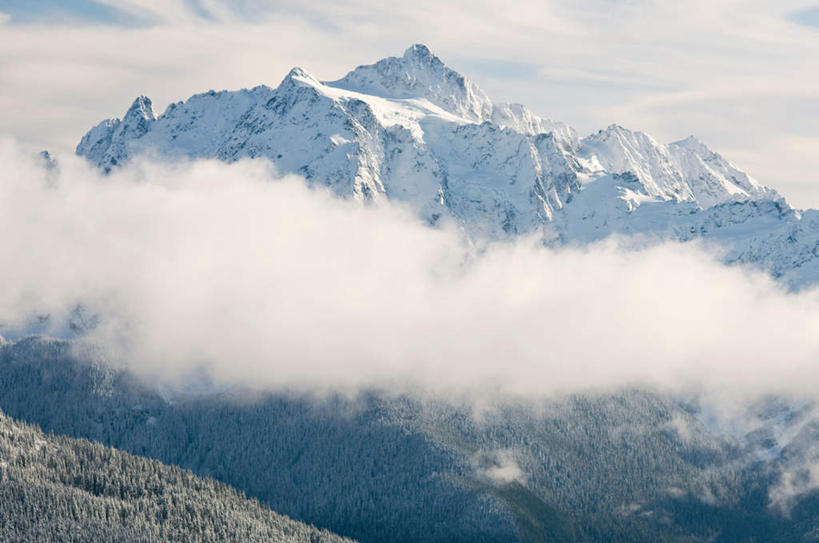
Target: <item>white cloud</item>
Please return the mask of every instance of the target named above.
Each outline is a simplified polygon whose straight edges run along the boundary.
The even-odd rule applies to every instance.
[[[784,468],[780,475],[778,483],[769,490],[769,498],[770,506],[785,516],[789,516],[792,508],[800,498],[819,489],[819,462],[813,462],[807,461],[798,467]]]
[[[460,66],[495,98],[529,103],[539,113],[572,123],[583,133],[615,122],[648,131],[664,142],[695,134],[803,207],[819,206],[819,154],[819,117],[814,109],[819,97],[819,45],[815,29],[796,24],[790,14],[808,5],[808,1],[695,1],[678,4],[653,0],[562,0],[517,2],[514,10],[499,2],[418,2],[385,4],[362,0],[347,2],[265,2],[249,0],[236,4],[210,0],[195,4],[187,2],[109,2],[127,13],[156,22],[153,26],[120,27],[95,25],[56,27],[52,24],[4,25],[0,49],[0,106],[6,113],[0,121],[0,132],[11,133],[36,148],[72,149],[84,131],[104,117],[120,116],[138,93],[150,95],[158,108],[208,89],[249,87],[262,83],[276,85],[293,65],[301,65],[322,79],[335,79],[356,65],[401,52],[409,43],[424,42],[456,69]],[[512,59],[528,76],[515,79],[497,65]]]
[[[353,390],[362,386],[401,386],[439,392],[468,393],[477,389],[532,395],[633,385],[714,388],[721,393],[791,393],[815,397],[819,376],[819,294],[815,291],[788,295],[766,277],[722,265],[695,246],[672,244],[638,252],[621,251],[610,243],[587,249],[546,250],[529,241],[491,246],[479,257],[464,245],[456,230],[431,230],[402,210],[390,207],[366,207],[309,190],[295,177],[275,181],[265,162],[227,165],[211,161],[169,166],[143,162],[105,178],[78,159],[63,156],[58,176],[25,159],[10,141],[0,147],[0,231],[8,232],[0,256],[0,321],[10,323],[45,313],[64,315],[81,302],[103,319],[92,338],[117,359],[150,376],[168,380],[205,365],[217,380],[262,387]]]
[[[526,485],[526,475],[515,460],[513,451],[503,450],[490,452],[480,451],[473,456],[472,461],[475,468],[475,472],[479,479],[484,479],[495,485],[507,485],[515,482]]]
[[[192,3],[184,0],[94,0],[98,3],[109,6],[138,19],[144,19],[173,24],[194,22],[198,17],[193,10]]]

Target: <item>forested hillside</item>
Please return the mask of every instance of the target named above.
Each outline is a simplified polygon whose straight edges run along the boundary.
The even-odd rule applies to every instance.
[[[810,541],[819,522],[819,499],[809,488],[794,497],[791,509],[784,513],[770,506],[770,491],[780,482],[780,462],[797,460],[801,453],[763,432],[739,440],[715,435],[695,416],[697,408],[654,393],[629,391],[601,396],[578,396],[536,405],[513,404],[479,413],[451,402],[369,394],[354,400],[339,398],[313,399],[285,393],[249,397],[174,394],[141,384],[128,374],[75,359],[67,342],[32,338],[0,348],[0,407],[10,415],[40,424],[49,431],[91,439],[224,481],[287,515],[365,542],[570,541]],[[800,427],[807,443],[816,428],[807,422]],[[782,412],[774,411],[763,416],[785,420]],[[770,451],[783,447],[785,451],[775,459]],[[800,413],[784,413],[798,423]]]
[[[14,421],[0,411],[0,541],[138,542],[171,541],[236,541],[328,543],[346,541],[340,537],[282,516],[220,482],[197,476],[187,470],[136,456],[85,440],[44,434],[38,428]]]
[[[346,541],[340,537],[282,516],[220,482],[196,476],[190,471],[126,453],[89,441],[45,434],[35,427],[16,422],[0,413],[0,541],[136,542],[175,541],[236,541],[328,543]]]

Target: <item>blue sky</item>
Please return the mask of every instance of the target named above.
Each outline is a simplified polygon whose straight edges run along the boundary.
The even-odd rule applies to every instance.
[[[149,10],[140,15],[132,10],[119,8],[116,1],[87,0],[0,0],[0,11],[8,15],[12,24],[28,24],[42,22],[65,24],[106,24],[124,26],[143,26],[161,22],[161,15],[151,15]],[[275,9],[275,3],[235,1],[228,3],[229,10],[238,17],[248,18]],[[213,19],[212,13],[206,8],[207,0],[183,0],[183,3],[192,14],[205,20]]]
[[[794,11],[791,16],[793,20],[803,25],[813,27],[819,29],[819,5],[808,7]]]
[[[113,7],[90,0],[72,0],[68,1],[52,0],[1,0],[0,5],[0,10],[9,15],[11,24],[17,23],[22,24],[35,22],[88,23],[135,24],[136,20]]]
[[[503,2],[415,0],[412,4],[367,0],[276,0],[0,0],[0,79],[0,135],[10,135],[31,147],[70,152],[83,133],[100,119],[121,115],[137,94],[150,95],[159,113],[170,103],[209,89],[231,89],[266,84],[273,86],[296,64],[323,80],[337,79],[354,66],[401,53],[410,43],[424,42],[449,65],[472,79],[494,99],[525,103],[542,115],[570,123],[583,135],[614,122],[649,133],[662,142],[696,135],[762,181],[777,188],[799,207],[819,207],[819,147],[819,3],[797,0],[689,0],[683,4],[658,0],[519,0],[513,7]]]

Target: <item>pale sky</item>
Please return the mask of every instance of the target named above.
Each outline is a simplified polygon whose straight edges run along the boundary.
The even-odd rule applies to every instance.
[[[0,135],[10,135],[31,148],[70,152],[86,130],[104,118],[121,116],[137,94],[149,95],[158,114],[170,103],[210,89],[234,89],[262,84],[276,86],[292,66],[299,65],[319,79],[334,80],[356,66],[401,53],[410,43],[425,43],[448,65],[478,83],[493,99],[525,103],[539,114],[572,124],[582,136],[614,123],[645,131],[664,143],[693,134],[764,183],[778,189],[795,207],[819,207],[819,3],[791,0],[689,0],[682,2],[651,0],[553,0],[509,2],[416,0],[405,4],[367,1],[155,0],[0,0]]]

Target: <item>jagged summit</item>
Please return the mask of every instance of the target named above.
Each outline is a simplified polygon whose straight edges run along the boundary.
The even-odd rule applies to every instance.
[[[93,160],[106,172],[129,158],[131,153],[127,142],[138,140],[147,134],[156,120],[152,107],[152,102],[148,97],[140,95],[134,101],[122,119],[109,119],[102,122],[90,130],[83,138],[77,148],[77,154],[87,156]]]
[[[670,148],[683,149],[700,155],[704,157],[715,157],[722,158],[719,154],[710,149],[705,143],[694,135],[691,135],[681,140],[675,141],[668,144]]]
[[[744,172],[738,169],[693,136],[667,145],[659,143],[646,133],[627,129],[617,124],[612,124],[607,128],[591,135],[583,140],[583,154],[598,163],[604,171],[620,174],[628,172],[635,174],[643,184],[648,195],[666,200],[693,201],[703,208],[708,208],[723,202],[761,198],[770,199],[780,198],[776,192],[760,184]]]
[[[389,57],[370,65],[361,65],[339,80],[325,83],[330,86],[362,93],[391,98],[425,98],[448,112],[476,121],[482,121],[492,116],[492,102],[480,88],[460,74],[448,67],[423,44],[415,44],[408,48],[401,57]]]
[[[124,121],[131,119],[136,119],[155,120],[155,115],[153,111],[151,99],[143,95],[139,95],[134,101],[128,110],[123,120]]]
[[[412,45],[406,49],[403,55],[404,59],[414,59],[420,62],[430,63],[441,62],[439,58],[434,55],[426,45],[418,43]]]
[[[283,84],[287,82],[297,82],[297,84],[307,84],[311,86],[322,85],[322,83],[301,67],[296,66],[292,68],[282,81]]]
[[[685,138],[671,143],[671,145],[699,146],[705,144],[701,140],[694,135],[690,135]]]

